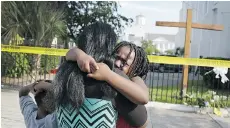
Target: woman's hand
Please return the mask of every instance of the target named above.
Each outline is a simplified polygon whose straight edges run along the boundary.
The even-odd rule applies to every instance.
[[[106,81],[107,79],[108,73],[112,72],[111,71],[110,69],[106,64],[102,63],[97,63],[97,64],[99,68],[100,69],[98,69],[93,72],[88,74],[87,76],[94,79],[102,81]]]
[[[99,68],[95,60],[89,55],[85,54],[81,56],[79,56],[77,57],[77,61],[78,67],[79,67],[81,71],[85,72],[90,73],[94,72],[99,69]]]
[[[98,67],[96,61],[91,56],[86,54],[85,52],[80,49],[79,49],[76,47],[75,47],[71,49],[67,52],[66,57],[67,60],[76,61],[77,61],[78,67],[79,67],[81,71],[89,73],[93,72],[98,69]]]

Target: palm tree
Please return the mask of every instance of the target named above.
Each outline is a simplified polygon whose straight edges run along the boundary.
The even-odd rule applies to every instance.
[[[35,46],[48,46],[48,48],[51,44],[52,39],[57,35],[59,36],[65,34],[66,30],[66,24],[64,18],[64,11],[53,8],[52,7],[50,3],[41,1],[4,1],[6,2],[2,2],[2,27],[1,25],[3,39],[8,41],[10,39],[18,34],[26,40],[30,40],[30,45]]]
[[[46,47],[51,47],[51,45],[53,38],[57,36],[63,38],[68,35],[67,34],[67,27],[65,19],[65,14],[63,9],[58,8],[54,7],[52,3],[51,2],[43,1],[6,1],[2,2],[2,23],[1,27],[2,33],[1,32],[2,37],[2,41],[7,43],[13,38],[11,37],[16,37],[17,34],[25,39],[23,45],[37,46]],[[32,64],[37,66],[32,68],[40,68],[40,61],[41,55],[35,55]]]

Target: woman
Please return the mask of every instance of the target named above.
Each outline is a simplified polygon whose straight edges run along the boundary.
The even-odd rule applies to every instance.
[[[82,71],[88,72],[92,72],[90,67],[95,67],[92,69],[99,69],[94,73],[89,74],[89,76],[98,80],[105,80],[112,86],[119,91],[123,95],[118,95],[115,99],[117,108],[121,115],[117,123],[117,127],[129,127],[133,126],[138,127],[145,127],[147,123],[147,115],[146,108],[142,105],[148,103],[148,90],[146,86],[141,78],[143,78],[147,75],[148,69],[148,60],[146,55],[142,48],[138,47],[131,43],[126,42],[122,42],[117,45],[114,51],[114,55],[116,55],[115,62],[115,66],[129,76],[133,82],[129,82],[122,80],[124,79],[119,79],[119,76],[111,75],[111,80],[107,80],[110,78],[103,78],[103,76],[109,76],[110,71],[102,64],[98,65],[92,57],[86,54],[78,48],[74,48],[69,51],[66,56],[66,59],[76,61],[77,59],[78,65]],[[128,107],[123,107],[125,103]],[[123,120],[125,119],[128,123],[128,124]],[[103,74],[103,70],[105,73],[107,74]],[[130,124],[131,126],[127,125]],[[99,78],[98,76],[99,73]]]
[[[115,127],[116,123],[117,113],[114,109],[113,105],[111,101],[116,94],[115,90],[105,82],[96,80],[88,77],[86,73],[80,71],[80,69],[76,66],[76,62],[67,61],[62,64],[59,68],[55,77],[52,83],[53,85],[53,92],[56,106],[57,120],[59,127],[75,127],[92,128],[103,127],[108,128]],[[114,31],[110,25],[102,23],[95,23],[86,27],[80,35],[78,39],[78,46],[86,53],[94,57],[96,61],[101,62],[108,64],[108,69],[113,69],[114,64],[113,61],[114,60],[111,55],[116,42],[116,35]],[[91,89],[95,86],[96,88]]]

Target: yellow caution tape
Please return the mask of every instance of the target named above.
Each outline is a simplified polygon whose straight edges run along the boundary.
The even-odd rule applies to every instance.
[[[205,59],[190,58],[174,57],[159,56],[155,56],[149,55],[151,56],[148,56],[149,61],[155,63],[173,64],[188,65],[198,66],[215,67],[223,67],[230,68],[230,61],[222,60]]]
[[[214,67],[225,67],[230,68],[230,61],[222,60],[204,59],[190,58],[174,57],[160,56],[156,56],[150,55],[148,56],[149,62],[154,63],[174,64],[185,65],[201,66]],[[38,47],[20,46],[1,45],[1,51],[4,52],[11,52],[24,53],[37,54],[50,55],[61,56],[65,56],[65,55],[68,50],[69,49],[62,49],[50,48]]]
[[[70,49],[61,49],[51,48],[37,47],[21,46],[15,46],[5,45],[1,45],[1,51],[10,52],[25,53],[37,54],[50,55],[61,56],[65,56],[67,51]]]

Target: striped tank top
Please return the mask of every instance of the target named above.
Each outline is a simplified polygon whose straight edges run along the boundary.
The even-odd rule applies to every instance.
[[[70,105],[64,106],[66,107],[60,106],[58,107],[56,111],[58,123],[58,126],[61,128],[115,128],[116,126],[117,116],[117,112],[114,108],[111,101],[101,99],[89,98],[85,98],[83,105],[81,107],[78,112]]]

